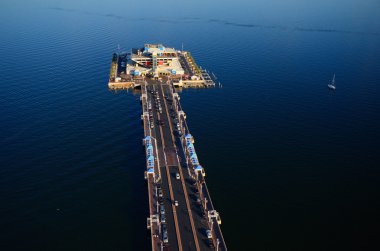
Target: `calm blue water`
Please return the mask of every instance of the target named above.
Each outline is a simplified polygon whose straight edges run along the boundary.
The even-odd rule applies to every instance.
[[[160,42],[180,49],[182,41],[186,50],[190,50],[200,65],[216,73],[223,85],[221,89],[184,90],[181,95],[182,104],[188,116],[188,122],[196,141],[198,155],[207,173],[207,180],[214,204],[222,216],[224,235],[230,250],[379,250],[378,233],[380,222],[380,149],[380,2],[375,0],[291,1],[235,1],[228,3],[217,1],[162,1],[158,2],[122,1],[20,1],[2,0],[0,4],[0,224],[0,250],[149,250],[149,237],[146,229],[147,205],[146,185],[143,178],[144,156],[141,146],[143,132],[140,121],[141,109],[137,95],[125,91],[116,93],[108,91],[107,84],[111,56],[119,44],[125,49],[141,46],[146,42]],[[337,92],[330,92],[326,86],[336,72]]]

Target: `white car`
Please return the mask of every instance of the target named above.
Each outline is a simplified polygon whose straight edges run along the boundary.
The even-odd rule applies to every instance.
[[[206,232],[207,238],[211,239],[212,237],[212,235],[211,230],[206,230]]]
[[[160,212],[161,214],[165,214],[165,212],[164,205],[161,205],[160,208]]]
[[[179,173],[176,173],[176,179],[179,180],[180,178],[180,177]]]
[[[161,221],[162,223],[166,223],[166,221],[165,214],[161,214]]]
[[[174,202],[175,206],[178,206],[178,201],[177,200]]]
[[[168,235],[167,232],[166,227],[164,224],[163,226],[165,226],[165,227],[163,227],[163,241],[164,243],[168,243]]]

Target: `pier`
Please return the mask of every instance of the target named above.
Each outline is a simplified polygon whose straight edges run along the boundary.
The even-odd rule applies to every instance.
[[[208,72],[197,67],[183,66],[179,59],[178,54],[185,55],[174,50],[166,50],[161,48],[162,45],[149,45],[145,45],[145,51],[154,48],[150,62],[148,53],[144,54],[135,51],[139,61],[131,67],[130,62],[122,64],[117,59],[115,65],[124,65],[127,73],[133,73],[133,76],[126,74],[125,79],[142,89],[140,99],[142,107],[142,113],[141,117],[144,129],[144,136],[142,141],[146,157],[146,169],[144,173],[148,188],[149,208],[149,216],[147,220],[147,227],[150,231],[152,251],[166,250],[175,251],[206,251],[211,250],[226,251],[227,249],[220,226],[221,222],[221,217],[214,207],[205,180],[206,173],[198,158],[195,147],[195,140],[190,131],[186,119],[186,114],[182,108],[179,95],[176,91],[179,82],[186,78],[190,81],[204,81],[203,84],[207,87],[214,83]],[[167,59],[166,63],[168,67],[160,72],[157,60],[162,60],[162,55]],[[157,59],[156,49],[162,51]],[[143,74],[142,66],[149,66]],[[178,60],[178,64],[174,61],[176,56]],[[173,74],[166,75],[166,71]],[[187,75],[187,73],[199,75]],[[175,69],[171,68],[174,64]]]
[[[142,116],[145,136],[143,142],[146,151],[147,167],[145,175],[148,185],[150,212],[148,220],[148,227],[151,231],[152,237],[152,250],[162,250],[161,248],[170,247],[170,250],[227,250],[220,227],[221,221],[219,214],[214,208],[205,180],[205,170],[200,164],[195,149],[195,141],[189,130],[186,120],[186,115],[181,106],[179,94],[176,93],[171,79],[163,79],[162,81],[147,79],[142,87],[141,98],[143,112]]]

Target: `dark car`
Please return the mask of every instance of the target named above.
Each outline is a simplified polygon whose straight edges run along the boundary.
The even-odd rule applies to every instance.
[[[162,190],[160,187],[158,190],[158,194],[161,199],[163,196]]]
[[[205,211],[203,209],[201,213],[201,214],[203,218],[207,218],[205,217],[207,216]]]
[[[207,245],[211,248],[215,248],[214,244],[212,239],[208,239],[207,241]]]

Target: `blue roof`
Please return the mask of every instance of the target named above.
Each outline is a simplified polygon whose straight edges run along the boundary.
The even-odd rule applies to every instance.
[[[148,151],[150,149],[153,149],[152,145],[150,143],[147,147]]]
[[[152,137],[148,136],[144,138],[145,142],[145,143],[147,146],[151,145],[151,138]]]
[[[191,158],[191,161],[193,165],[199,165],[198,159],[196,158]]]
[[[197,171],[202,170],[202,167],[199,165],[197,165],[195,169]]]
[[[147,161],[154,161],[154,157],[152,155],[148,155],[147,159],[149,160]]]
[[[154,172],[153,168],[149,168],[147,172],[150,173],[154,173]]]
[[[184,137],[188,138],[192,138],[192,135],[190,134],[188,134]]]

